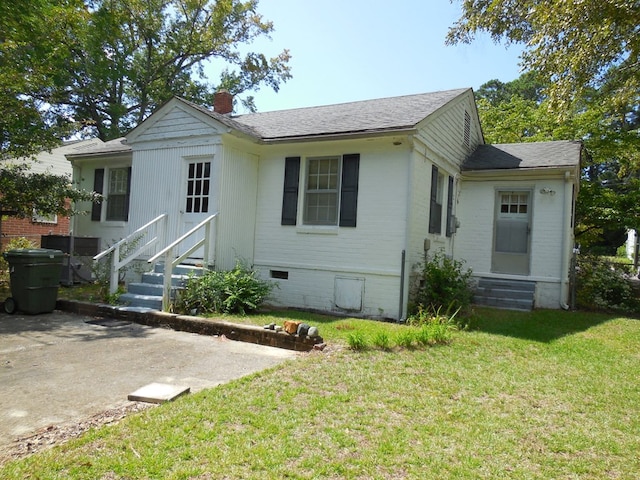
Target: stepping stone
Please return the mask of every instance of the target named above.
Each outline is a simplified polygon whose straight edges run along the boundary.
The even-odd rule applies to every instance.
[[[190,392],[190,387],[179,386],[157,383],[152,383],[143,387],[128,395],[128,400],[133,401],[137,401],[158,404],[173,400],[179,396]]]

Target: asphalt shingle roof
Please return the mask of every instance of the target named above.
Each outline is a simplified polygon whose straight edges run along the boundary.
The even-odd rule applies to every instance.
[[[131,146],[126,144],[126,140],[123,136],[100,144],[92,148],[83,149],[82,151],[75,152],[65,155],[69,158],[76,156],[97,155],[105,154],[124,153],[131,151]]]
[[[234,121],[250,128],[264,141],[293,138],[400,130],[414,127],[421,121],[469,89],[457,89],[445,91],[354,102],[322,106],[248,114],[231,117]]]
[[[505,144],[481,145],[466,159],[462,166],[462,170],[467,171],[511,169],[574,167],[580,164],[581,142],[570,141],[552,141],[548,142],[540,142]]]

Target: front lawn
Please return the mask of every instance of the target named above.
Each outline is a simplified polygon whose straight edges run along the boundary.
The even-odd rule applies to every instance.
[[[329,345],[323,353],[312,352],[278,367],[131,416],[116,425],[91,431],[75,441],[0,467],[0,478],[148,479],[415,478],[459,479],[498,478],[521,479],[607,479],[637,478],[640,473],[640,387],[637,376],[640,359],[640,320],[601,314],[548,311],[521,313],[483,309],[476,312],[473,328],[455,333],[451,345],[386,351],[373,347],[357,353],[347,347],[347,335],[359,331],[368,339],[386,330],[391,338],[404,326],[367,321],[300,314],[300,319],[319,326]],[[258,323],[282,322],[281,313],[256,319]]]

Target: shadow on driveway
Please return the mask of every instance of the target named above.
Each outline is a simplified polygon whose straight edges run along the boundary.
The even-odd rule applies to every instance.
[[[191,387],[192,393],[273,366],[299,355],[293,351],[184,332],[146,326],[122,320],[90,317],[55,311],[51,313],[30,316],[0,314],[0,439],[0,447],[47,427],[78,421],[109,409],[128,405],[127,395],[145,385],[155,382]]]

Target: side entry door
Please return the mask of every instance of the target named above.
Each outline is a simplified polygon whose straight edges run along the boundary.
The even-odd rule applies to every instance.
[[[530,270],[531,203],[532,193],[529,189],[518,191],[496,191],[496,207],[494,227],[494,235],[492,259],[492,272],[521,275],[528,275]]]
[[[181,235],[187,232],[204,220],[210,215],[212,203],[211,199],[212,195],[212,158],[208,157],[194,158],[189,159],[186,165],[186,181],[185,195],[183,199],[182,218],[182,230]],[[185,252],[198,241],[204,238],[204,229],[202,229],[181,244],[179,249],[181,254]],[[198,259],[202,259],[204,252],[202,247],[191,254],[189,258]]]

